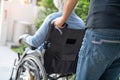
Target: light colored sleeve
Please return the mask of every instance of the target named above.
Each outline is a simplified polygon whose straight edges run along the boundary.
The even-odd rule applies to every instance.
[[[59,11],[63,11],[64,1],[65,0],[53,0],[53,2],[55,6]]]

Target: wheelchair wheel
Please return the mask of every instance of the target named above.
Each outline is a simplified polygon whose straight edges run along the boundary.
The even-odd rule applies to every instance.
[[[30,78],[31,75],[35,77],[33,77],[34,79],[35,80],[47,80],[47,77],[46,72],[43,66],[38,57],[37,57],[33,55],[28,55],[24,57],[23,60],[22,59],[18,66],[16,74],[15,80],[32,80],[30,79],[31,77]]]

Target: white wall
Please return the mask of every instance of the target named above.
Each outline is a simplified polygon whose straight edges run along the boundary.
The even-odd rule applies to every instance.
[[[2,0],[1,2],[1,6],[0,9],[1,7],[0,11],[1,9],[0,14],[0,45],[4,45],[6,41],[7,31],[7,25],[6,27],[7,21],[7,11],[6,7],[7,9],[6,2],[7,1]]]
[[[7,1],[6,0],[4,4],[5,6],[5,7],[3,11],[6,10],[7,12],[7,17],[6,21],[1,20],[4,21],[2,23],[2,27],[0,27],[2,30],[3,30],[3,23],[5,23],[4,26],[5,24],[4,29],[6,30],[3,31],[1,31],[2,38],[1,36],[2,39],[4,35],[5,38],[4,41],[6,44],[6,41],[9,42],[7,41],[12,42],[13,41],[14,31],[16,30],[14,30],[16,26],[15,26],[17,23],[23,21],[21,22],[26,22],[21,24],[26,24],[24,25],[29,24],[33,24],[34,19],[37,17],[38,13],[38,7],[34,5],[28,5],[13,3],[11,3]],[[3,13],[2,17],[4,15]],[[19,27],[21,28],[20,25]],[[5,27],[6,25],[6,29]],[[5,34],[6,33],[8,34]]]
[[[37,13],[38,9],[37,11],[38,8],[36,6],[28,5],[24,5],[12,4],[11,6],[10,4],[10,9],[8,10],[12,10],[8,12],[10,12],[9,15],[9,24],[10,22],[9,27],[9,33],[12,33],[13,30],[15,26],[14,27],[15,23],[15,22],[19,22],[24,21],[28,23],[31,23],[32,24],[34,19],[35,19],[36,16],[37,18]],[[12,35],[13,34],[8,34],[8,38],[6,39],[11,40],[13,39],[11,39],[12,37],[11,38]]]

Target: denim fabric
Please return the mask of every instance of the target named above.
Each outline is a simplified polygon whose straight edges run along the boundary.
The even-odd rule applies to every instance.
[[[41,26],[37,31],[35,34],[35,35],[27,37],[26,39],[26,43],[27,42],[31,45],[35,47],[39,47],[44,41],[48,31],[49,25],[50,22],[56,18],[61,16],[62,14],[62,12],[55,12],[57,13],[53,13],[47,16],[45,20]],[[72,12],[68,19],[66,23],[68,24],[68,28],[77,29],[81,29],[85,28],[85,25],[83,21],[73,12]]]
[[[118,77],[120,74],[120,30],[104,29],[92,29],[94,30],[88,29],[86,32],[85,36],[83,40],[82,46],[80,50],[78,61],[77,69],[76,74],[76,80],[119,80]]]

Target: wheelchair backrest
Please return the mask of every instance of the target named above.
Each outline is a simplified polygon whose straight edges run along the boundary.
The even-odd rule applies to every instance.
[[[46,72],[49,73],[61,73],[66,74],[71,73],[75,73],[76,70],[77,60],[78,53],[80,49],[82,42],[85,32],[85,29],[78,29],[80,30],[70,29],[66,27],[59,30],[63,31],[62,32],[62,33],[61,35],[60,31],[53,26],[50,27],[52,27],[48,34],[46,41],[48,41],[50,43],[50,47],[47,48],[45,55],[45,64]]]

